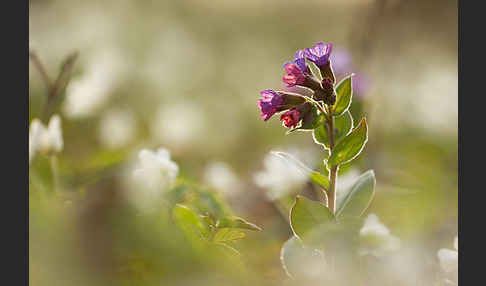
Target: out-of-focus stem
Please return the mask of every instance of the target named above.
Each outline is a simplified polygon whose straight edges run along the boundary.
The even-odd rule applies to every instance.
[[[59,191],[59,181],[58,164],[57,157],[54,155],[50,155],[50,160],[51,170],[53,178],[53,185],[54,193],[58,193]]]

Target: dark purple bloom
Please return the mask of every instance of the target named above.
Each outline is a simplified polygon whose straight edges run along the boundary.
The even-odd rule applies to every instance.
[[[277,112],[277,110],[278,106],[282,104],[284,101],[283,97],[278,93],[272,90],[267,89],[262,91],[261,90],[261,94],[262,98],[258,100],[258,107],[259,107],[261,111],[261,115],[260,115],[263,120],[266,121]]]
[[[301,118],[301,112],[298,110],[294,108],[290,110],[281,115],[280,119],[287,128],[293,127],[295,128],[299,122]]]
[[[325,66],[329,63],[329,59],[332,49],[332,43],[326,44],[322,42],[319,42],[315,44],[313,48],[306,48],[305,51],[305,55],[308,60],[313,62],[319,67]]]
[[[283,80],[289,87],[297,85],[301,85],[305,83],[306,79],[306,77],[303,71],[297,64],[287,62],[284,66],[284,68],[287,74],[283,76]]]
[[[294,62],[302,71],[307,72],[308,72],[308,68],[305,61],[305,54],[304,50],[298,50],[295,54],[293,60]]]

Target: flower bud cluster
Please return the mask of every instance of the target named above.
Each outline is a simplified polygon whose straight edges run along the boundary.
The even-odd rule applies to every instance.
[[[335,83],[335,78],[330,61],[330,56],[332,49],[332,43],[327,44],[320,42],[315,44],[313,48],[307,48],[303,50],[298,50],[295,54],[292,62],[286,62],[283,67],[286,73],[281,80],[289,87],[299,86],[307,88],[313,91],[313,100],[322,102],[330,106],[336,102],[336,95],[334,87]],[[262,97],[258,102],[258,106],[261,112],[261,118],[266,121],[274,114],[281,111],[287,111],[279,117],[285,127],[290,128],[296,128],[300,121],[304,121],[312,116],[312,103],[306,100],[304,95],[294,94],[267,89],[260,92]],[[306,61],[312,62],[318,67],[323,78],[320,82],[312,73]]]

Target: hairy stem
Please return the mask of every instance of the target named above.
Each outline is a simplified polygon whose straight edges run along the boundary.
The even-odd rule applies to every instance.
[[[330,173],[330,186],[328,194],[328,204],[330,211],[334,214],[335,212],[336,198],[336,194],[337,172],[337,166],[331,168]],[[334,116],[329,113],[329,119],[328,124],[329,128],[330,154],[331,154],[334,148],[335,143],[334,132]]]

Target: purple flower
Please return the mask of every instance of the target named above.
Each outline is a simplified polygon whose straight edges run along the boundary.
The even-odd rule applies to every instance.
[[[361,97],[366,95],[370,87],[370,82],[368,78],[363,74],[362,73],[358,73],[353,77],[352,81],[352,85],[353,91],[356,95]]]
[[[333,69],[337,76],[341,76],[350,71],[354,69],[353,65],[352,64],[352,59],[351,55],[347,50],[339,49],[335,49],[335,50],[332,55],[332,61]]]
[[[306,48],[305,51],[305,57],[310,61],[314,62],[319,67],[327,65],[329,63],[329,59],[332,49],[332,43],[326,44],[322,42],[319,42],[315,44],[313,48]]]
[[[294,108],[290,110],[281,115],[280,119],[287,128],[293,127],[295,128],[299,122],[301,118],[301,112],[298,110]]]
[[[261,111],[261,115],[260,115],[263,120],[266,121],[277,112],[277,107],[283,103],[284,101],[283,97],[278,93],[272,90],[267,89],[260,92],[263,98],[259,99],[258,102],[258,107],[259,107]]]
[[[307,72],[308,72],[308,68],[305,61],[305,54],[304,50],[298,50],[295,54],[293,60],[294,62],[302,71]]]
[[[297,85],[301,85],[305,83],[306,79],[306,77],[303,71],[297,64],[287,62],[284,66],[284,68],[287,74],[283,76],[283,80],[289,87]]]

